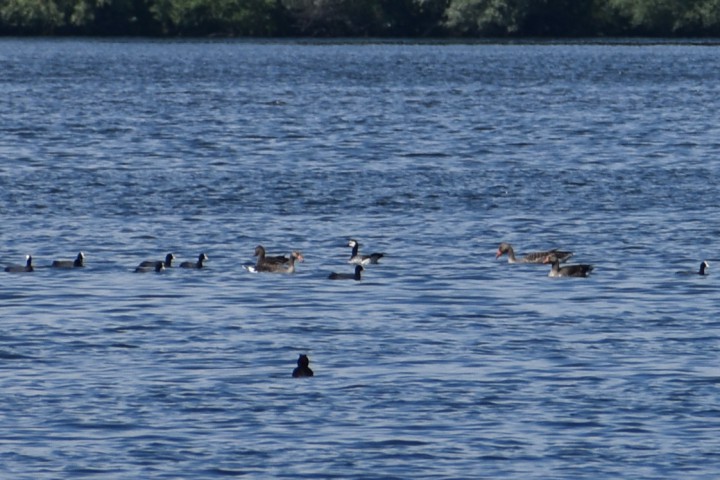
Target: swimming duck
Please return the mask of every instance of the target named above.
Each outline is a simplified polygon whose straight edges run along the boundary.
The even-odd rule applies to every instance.
[[[534,252],[529,253],[518,259],[515,255],[512,245],[504,242],[500,244],[500,245],[496,254],[496,259],[507,253],[508,257],[508,263],[534,263],[539,264],[544,263],[545,258],[549,255],[552,254],[558,258],[559,262],[563,262],[569,259],[573,254],[573,252],[564,251],[560,251],[556,249],[546,251]]]
[[[352,280],[361,281],[361,273],[364,269],[362,265],[356,265],[355,268],[354,274],[339,273],[333,272],[329,274],[328,279],[337,280]]]
[[[54,260],[50,267],[57,268],[77,268],[84,267],[84,259],[85,257],[83,252],[81,251],[74,260]]]
[[[347,262],[352,264],[359,265],[377,264],[380,258],[384,257],[384,253],[373,253],[369,255],[360,255],[358,251],[359,251],[359,243],[353,239],[349,239],[348,246],[352,248],[351,258]]]
[[[150,266],[139,266],[135,268],[134,272],[136,273],[159,272],[164,272],[165,268],[164,262],[160,261],[156,261],[154,265]]]
[[[180,263],[180,268],[193,269],[200,269],[204,267],[203,262],[207,260],[208,260],[208,256],[204,253],[201,253],[198,258],[198,262],[192,262],[188,261]]]
[[[704,276],[709,274],[705,271],[710,267],[709,262],[705,261],[703,261],[700,265],[698,271],[683,271],[677,272],[677,274],[686,275],[699,275]]]
[[[305,354],[300,354],[297,363],[298,366],[294,369],[292,373],[292,377],[296,378],[303,377],[310,377],[314,376],[314,372],[310,369],[309,364],[309,357]]]
[[[571,265],[560,267],[560,261],[557,255],[552,253],[545,257],[543,264],[552,264],[551,270],[548,275],[550,277],[587,277],[594,268],[592,265],[583,264]]]
[[[168,253],[165,258],[164,265],[166,268],[170,268],[172,266],[172,262],[175,258],[174,254],[172,253]],[[137,266],[142,267],[151,267],[156,265],[158,261],[156,260],[147,260],[142,262]]]
[[[280,263],[272,263],[264,262],[254,268],[248,266],[248,270],[252,272],[288,273],[287,274],[295,273],[295,262],[297,261],[304,262],[304,257],[300,251],[293,251],[291,254],[287,265]]]
[[[11,273],[29,272],[33,272],[34,268],[32,264],[32,256],[27,254],[26,259],[26,265],[13,265],[7,266],[4,270]]]
[[[289,258],[282,255],[274,256],[266,256],[266,252],[264,247],[262,245],[258,245],[255,249],[254,256],[258,257],[256,264],[256,268],[265,263],[270,264],[283,264],[289,262]]]

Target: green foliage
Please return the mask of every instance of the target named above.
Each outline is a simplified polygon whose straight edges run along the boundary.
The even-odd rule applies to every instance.
[[[720,0],[0,0],[0,34],[148,35],[199,36],[395,36],[414,37],[431,35],[460,36],[550,36],[555,37],[609,35],[685,36],[720,35]]]
[[[212,34],[229,35],[269,35],[275,33],[272,23],[273,11],[275,2],[267,0],[156,0],[150,8],[154,18],[159,24],[163,33],[174,35],[208,35]]]
[[[378,33],[382,28],[382,9],[377,1],[370,0],[281,0],[281,4],[289,14],[292,20],[292,27],[299,35],[322,36],[365,36]]]
[[[0,4],[0,32],[4,32],[16,34],[20,33],[41,34],[50,34],[63,24],[63,16],[54,1],[46,0],[3,0]]]
[[[635,34],[656,36],[661,35],[717,35],[720,31],[720,0],[607,0],[608,7],[619,20],[617,23],[624,26],[624,30]]]
[[[536,0],[528,3],[524,9],[525,13],[520,31],[526,35],[537,36],[554,36],[558,37],[571,36],[584,36],[594,34],[593,17],[593,0]]]
[[[529,0],[452,0],[446,13],[446,26],[449,30],[462,35],[503,36],[515,33],[519,30],[522,20],[523,11],[522,6]]]

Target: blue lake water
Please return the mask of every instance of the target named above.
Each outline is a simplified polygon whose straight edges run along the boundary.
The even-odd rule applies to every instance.
[[[21,264],[32,253],[36,272],[0,275],[0,477],[16,479],[334,478],[717,479],[720,473],[720,309],[716,276],[720,162],[720,53],[715,45],[659,43],[573,44],[397,44],[346,42],[122,41],[1,39],[0,52],[0,265]],[[587,279],[551,279],[546,265],[511,265],[494,257],[500,241],[512,242],[518,253],[557,247],[576,252],[571,262],[595,265]],[[252,274],[243,269],[260,243],[272,254],[301,250],[306,258],[294,275]],[[362,252],[386,252],[380,264],[367,267],[362,282],[327,280],[330,271],[350,273],[348,238],[358,238]],[[140,260],[161,259],[170,251],[181,262],[208,254],[206,269],[133,274]],[[55,259],[72,259],[83,250],[87,267],[68,271],[46,268]],[[299,353],[309,354],[314,378],[290,378]],[[702,260],[710,261],[710,276],[676,275],[677,270],[696,270]]]

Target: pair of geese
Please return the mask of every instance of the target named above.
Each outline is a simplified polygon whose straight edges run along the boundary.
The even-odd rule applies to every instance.
[[[558,249],[529,253],[520,258],[516,258],[512,245],[503,241],[500,245],[496,254],[496,259],[507,253],[509,263],[551,264],[551,269],[548,275],[550,277],[587,277],[594,268],[592,265],[586,264],[567,265],[561,267],[560,264],[573,256],[573,252],[557,250]]]
[[[548,277],[587,277],[594,267],[588,264],[583,264],[560,266],[560,263],[565,261],[574,255],[572,252],[562,251],[556,249],[545,251],[530,253],[520,258],[516,258],[512,245],[504,242],[500,244],[496,255],[496,259],[507,253],[509,263],[531,263],[552,264]],[[702,261],[698,271],[682,271],[677,273],[683,275],[687,274],[700,275],[702,276],[707,275],[706,271],[709,267],[708,261]]]
[[[54,260],[50,266],[53,268],[59,268],[63,269],[84,267],[84,252],[79,252],[75,260]],[[25,265],[8,265],[3,271],[12,273],[33,272],[34,268],[32,255],[27,255]]]
[[[245,267],[248,271],[253,272],[285,273],[289,274],[295,272],[295,261],[303,262],[304,258],[301,252],[296,250],[291,253],[289,257],[282,255],[267,255],[265,248],[259,244],[255,249],[254,255],[257,259],[255,266],[250,265]],[[355,239],[350,239],[347,245],[353,249],[348,263],[356,265],[354,274],[333,272],[329,274],[328,278],[334,280],[339,280],[346,279],[359,281],[365,265],[378,263],[379,259],[383,257],[384,253],[373,253],[369,255],[359,255],[359,244]]]

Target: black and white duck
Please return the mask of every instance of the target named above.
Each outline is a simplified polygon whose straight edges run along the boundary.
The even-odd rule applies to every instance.
[[[347,246],[352,248],[352,252],[350,257],[348,263],[358,265],[377,264],[380,258],[384,257],[384,253],[374,253],[367,255],[363,255],[359,254],[359,244],[355,239],[350,239]]]
[[[205,253],[201,253],[198,257],[198,261],[196,262],[187,261],[180,264],[180,268],[191,269],[202,269],[204,266],[204,262],[209,259]]]
[[[352,280],[361,281],[361,273],[364,269],[362,265],[356,265],[355,270],[353,274],[345,273],[339,273],[333,272],[329,274],[328,279],[335,280]]]
[[[153,265],[143,266],[139,266],[135,268],[134,273],[142,273],[155,272],[159,273],[164,271],[165,267],[164,262],[160,261],[156,261]]]
[[[16,273],[29,272],[33,272],[34,268],[32,264],[32,255],[26,255],[26,265],[10,265],[5,268],[5,272]]]
[[[682,275],[699,275],[703,276],[708,275],[707,268],[708,270],[710,266],[708,261],[702,261],[699,266],[699,270],[695,271],[681,271],[677,272],[677,274]]]
[[[84,260],[85,256],[83,252],[81,251],[74,260],[54,260],[51,265],[52,268],[63,268],[67,269],[72,268],[77,268],[84,267]]]
[[[165,268],[171,268],[173,260],[175,260],[175,257],[173,253],[168,253],[165,258],[164,263]],[[147,260],[140,263],[137,267],[151,267],[155,266],[158,261],[156,260]]]

